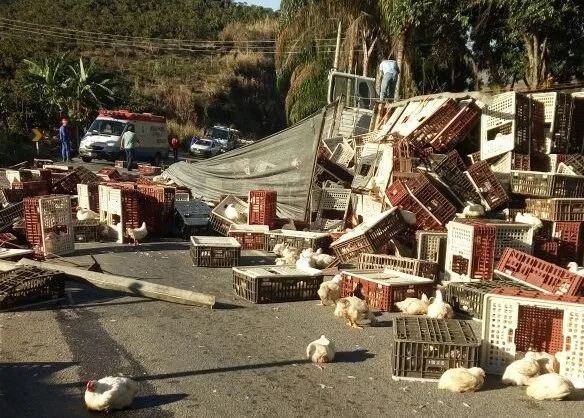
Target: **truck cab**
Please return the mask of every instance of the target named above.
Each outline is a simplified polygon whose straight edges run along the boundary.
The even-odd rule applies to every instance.
[[[133,124],[139,143],[135,150],[135,160],[151,162],[156,165],[160,165],[168,156],[168,131],[165,118],[148,113],[133,113],[126,110],[101,110],[80,142],[79,149],[79,155],[84,162],[89,162],[95,159],[114,161],[123,156],[120,147],[122,134],[127,130],[128,125]]]
[[[209,128],[207,133],[206,138],[213,140],[220,145],[223,151],[227,151],[232,150],[236,147],[236,143],[240,135],[240,131],[220,125],[214,125],[213,127]]]
[[[374,109],[375,101],[379,97],[375,87],[375,78],[366,77],[342,72],[330,71],[328,79],[329,83],[328,90],[328,103],[330,104],[342,96],[347,107],[357,108]]]

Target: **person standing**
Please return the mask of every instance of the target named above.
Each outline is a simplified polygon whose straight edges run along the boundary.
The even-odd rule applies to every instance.
[[[176,136],[173,136],[171,140],[171,145],[173,152],[174,157],[174,161],[177,162],[178,158],[178,151],[180,143],[180,142]]]
[[[399,72],[399,68],[397,63],[391,56],[390,58],[382,61],[379,68],[382,74],[381,90],[379,95],[380,99],[389,99],[393,100],[395,93],[395,89]]]
[[[62,161],[65,162],[71,161],[71,150],[70,135],[67,127],[68,123],[68,118],[62,118],[62,124],[59,130],[59,137],[61,148],[62,157]]]
[[[134,162],[134,155],[136,146],[139,142],[136,135],[134,131],[136,127],[132,124],[128,124],[126,132],[123,135],[121,141],[121,149],[125,151],[126,156],[127,170],[131,172]]]

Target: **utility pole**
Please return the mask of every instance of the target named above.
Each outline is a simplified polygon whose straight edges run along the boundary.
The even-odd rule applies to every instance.
[[[338,25],[337,36],[335,54],[333,68],[334,72],[338,69],[339,59],[340,54],[341,34],[341,22],[339,19]]]

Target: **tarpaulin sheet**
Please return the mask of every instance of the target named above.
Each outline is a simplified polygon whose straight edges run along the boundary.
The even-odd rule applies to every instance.
[[[304,220],[308,203],[314,165],[319,142],[322,124],[326,113],[335,111],[333,107],[329,107],[287,129],[252,144],[209,159],[191,164],[186,162],[179,162],[171,165],[163,174],[181,186],[189,187],[193,196],[217,203],[222,196],[230,194],[238,196],[246,196],[249,190],[260,189],[276,190],[278,202],[278,217]]]

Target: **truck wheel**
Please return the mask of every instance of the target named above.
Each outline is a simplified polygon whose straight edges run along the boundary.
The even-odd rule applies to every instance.
[[[162,162],[162,157],[160,153],[156,153],[153,160],[153,164],[156,166],[161,166]]]
[[[88,157],[81,157],[82,161],[86,163],[90,163],[92,160],[92,158]]]

